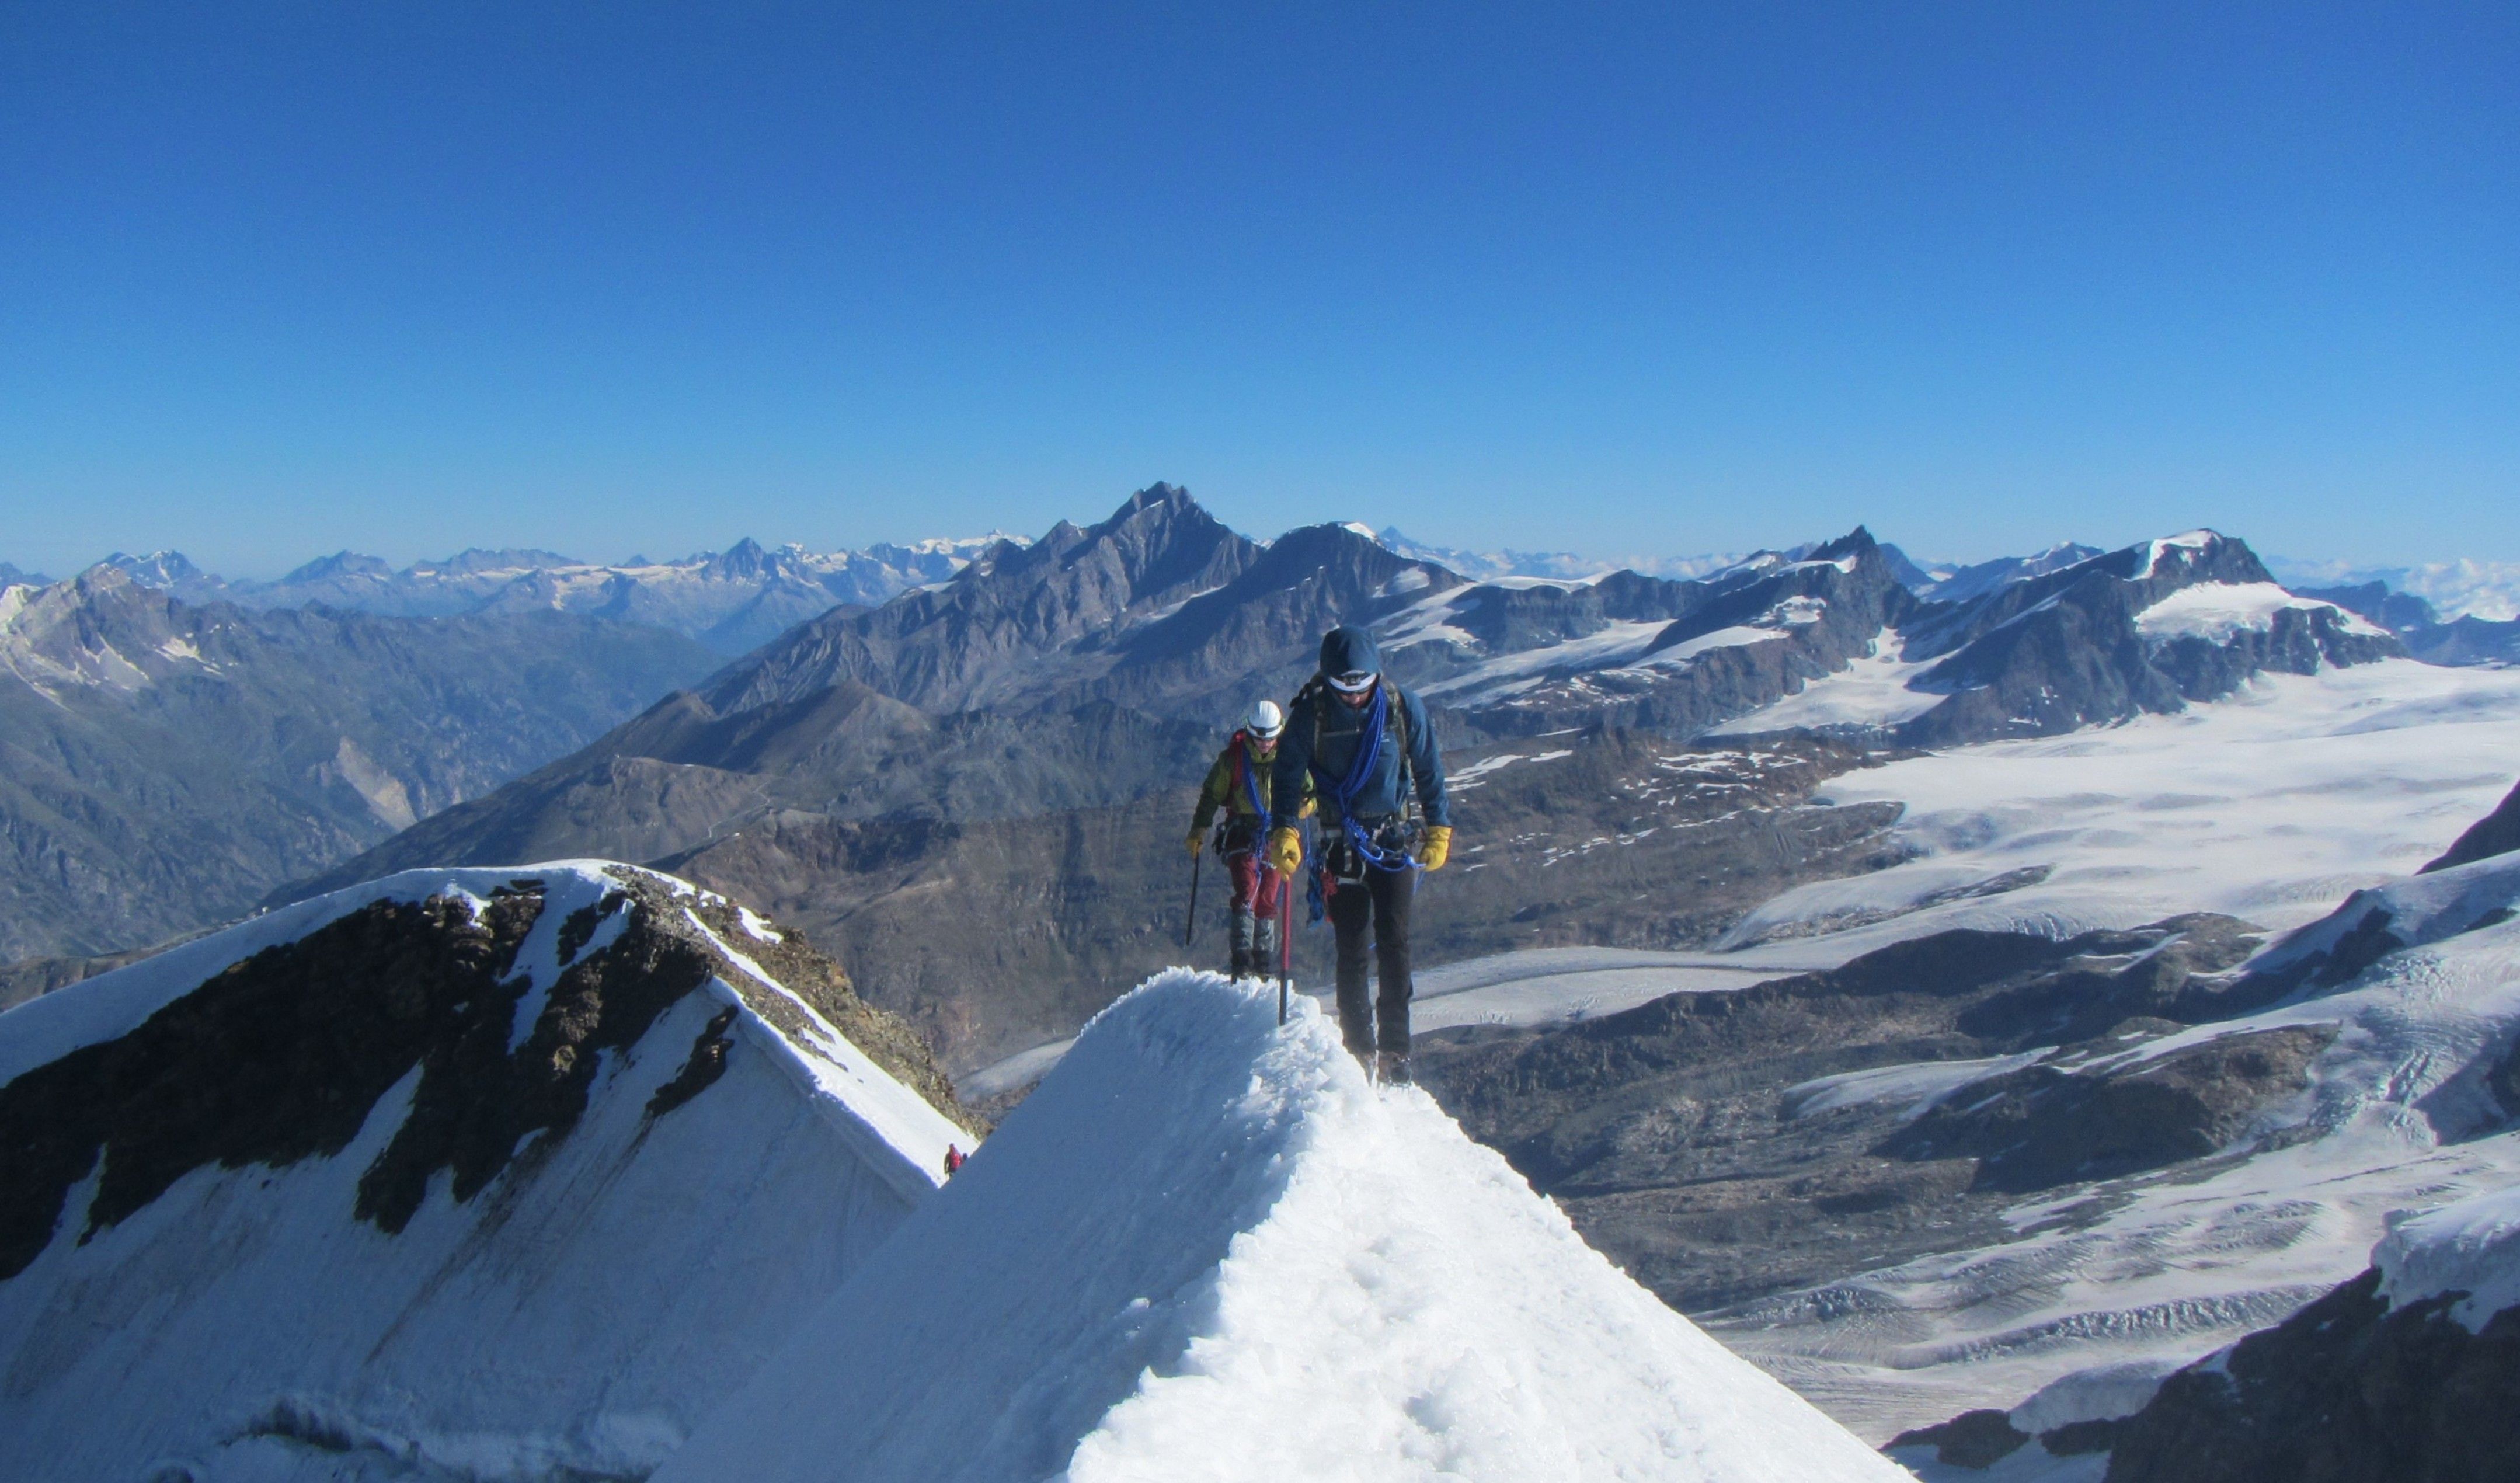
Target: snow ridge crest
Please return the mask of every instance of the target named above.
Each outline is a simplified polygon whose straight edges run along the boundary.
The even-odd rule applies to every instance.
[[[656,1476],[656,1481],[818,1478],[840,1457],[864,1479],[1426,1478],[1897,1479],[1894,1467],[1787,1390],[1720,1347],[1595,1252],[1499,1155],[1471,1143],[1422,1092],[1371,1087],[1310,1000],[1280,1029],[1275,993],[1178,968],[1157,976],[1100,1014],[1058,1067],[977,1153]]]

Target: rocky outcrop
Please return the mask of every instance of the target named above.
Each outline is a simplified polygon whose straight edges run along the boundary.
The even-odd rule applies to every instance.
[[[1972,1189],[2018,1193],[2134,1174],[2210,1155],[2243,1135],[2262,1111],[2289,1101],[2306,1089],[2310,1065],[2336,1036],[2332,1025],[2232,1033],[2103,1068],[2036,1065],[1974,1085],[1965,1106],[1937,1105],[1876,1147],[1883,1155],[1917,1161],[1963,1156],[1976,1160]]]
[[[857,1271],[936,1190],[948,1146],[973,1147],[975,1129],[914,1034],[870,1007],[794,930],[692,885],[626,867],[577,862],[541,868],[418,873],[262,916],[0,1014],[0,1476],[16,1477],[646,1478],[704,1414]]]
[[[2423,866],[2418,874],[2427,874],[2463,865],[2520,849],[2520,786],[2516,786],[2496,809],[2463,831],[2444,854]]]
[[[2149,1406],[2114,1427],[2106,1479],[2115,1483],[2474,1483],[2520,1476],[2520,1309],[2504,1309],[2473,1330],[2451,1316],[2460,1294],[2449,1294],[2394,1308],[2380,1292],[2381,1275],[2375,1270],[2340,1286],[2276,1327],[2245,1338],[2226,1353],[2168,1377]]]
[[[58,1235],[85,1240],[144,1208],[194,1168],[285,1165],[342,1152],[389,1088],[418,1072],[409,1113],[360,1180],[355,1215],[389,1233],[403,1229],[441,1171],[456,1201],[469,1201],[537,1138],[563,1139],[582,1112],[603,1060],[635,1045],[667,1008],[712,979],[726,983],[765,1018],[800,1040],[810,1032],[799,1000],[941,1111],[976,1126],[914,1032],[858,998],[845,974],[793,933],[683,885],[623,868],[609,892],[547,925],[545,880],[519,876],[478,901],[465,895],[386,896],[230,964],[123,1033],[74,1049],[0,1086],[0,1280],[22,1272]],[[518,971],[518,951],[540,924],[556,934],[553,981]],[[69,1190],[96,1175],[80,1229],[59,1229]],[[798,998],[766,989],[726,943]],[[688,1086],[654,1109],[668,1113],[697,1090]]]
[[[1790,559],[1771,554],[1702,579],[1671,581],[1620,573],[1584,588],[1468,589],[1446,603],[1441,627],[1475,643],[1420,643],[1412,661],[1394,660],[1395,673],[1424,681],[1429,699],[1462,712],[1463,723],[1493,735],[1527,735],[1600,723],[1689,738],[1793,693],[1868,652],[1884,630],[1903,621],[1915,606],[1878,543],[1862,528]],[[1621,624],[1636,638],[1604,649],[1598,641]],[[1426,623],[1413,611],[1403,633]]]

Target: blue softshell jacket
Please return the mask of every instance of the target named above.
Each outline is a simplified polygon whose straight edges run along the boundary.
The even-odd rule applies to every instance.
[[[1307,685],[1291,702],[1272,775],[1272,805],[1283,799],[1289,808],[1272,807],[1272,827],[1291,827],[1296,822],[1290,810],[1316,789],[1325,824],[1336,825],[1339,815],[1337,791],[1355,758],[1365,716],[1365,708],[1349,708],[1318,681]],[[1433,728],[1419,699],[1384,679],[1380,681],[1393,714],[1404,718],[1409,767],[1424,824],[1450,827],[1449,807],[1444,774]],[[1360,823],[1374,823],[1406,813],[1406,796],[1400,749],[1386,744],[1354,801],[1352,810]],[[1314,786],[1304,786],[1308,769]]]

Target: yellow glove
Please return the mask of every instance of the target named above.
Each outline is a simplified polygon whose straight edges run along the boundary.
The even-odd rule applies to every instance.
[[[1193,828],[1185,838],[1188,853],[1194,857],[1201,853],[1205,839],[1206,832],[1203,829]]]
[[[1281,827],[1271,831],[1266,841],[1265,861],[1268,868],[1282,876],[1291,877],[1301,864],[1302,846],[1296,830],[1290,827]]]
[[[1298,810],[1297,817],[1303,819],[1309,819],[1316,816],[1318,809],[1318,798],[1314,796],[1305,796]]]
[[[1430,872],[1441,869],[1447,863],[1453,831],[1450,826],[1427,826],[1423,831],[1417,855],[1418,862],[1422,869]]]

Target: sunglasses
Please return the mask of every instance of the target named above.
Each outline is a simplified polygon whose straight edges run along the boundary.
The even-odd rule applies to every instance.
[[[1355,694],[1370,689],[1378,678],[1378,673],[1371,671],[1352,671],[1344,674],[1326,677],[1328,684],[1335,690],[1349,694]]]

